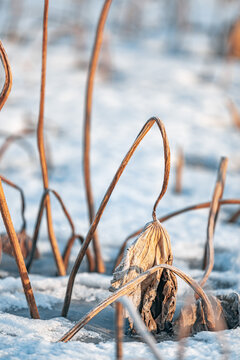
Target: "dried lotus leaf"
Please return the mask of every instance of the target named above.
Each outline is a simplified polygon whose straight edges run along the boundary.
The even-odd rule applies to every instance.
[[[114,272],[110,290],[115,291],[142,273],[156,265],[165,264],[172,265],[173,259],[169,235],[157,219],[146,225],[143,231],[130,247],[126,249],[125,253],[121,262]],[[166,269],[161,269],[153,274],[135,288],[133,292],[129,294],[131,300],[140,313],[147,327],[151,331],[163,330],[167,322],[171,321],[176,308],[175,298],[177,290],[177,283],[175,275]],[[125,315],[129,320],[131,330],[133,330],[133,324],[127,313]]]

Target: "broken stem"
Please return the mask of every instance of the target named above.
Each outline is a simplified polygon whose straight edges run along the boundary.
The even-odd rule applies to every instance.
[[[118,360],[122,360],[123,356],[123,327],[124,323],[123,312],[123,306],[121,302],[116,302],[116,313],[115,318],[116,316],[115,324],[115,328],[116,336],[115,334],[116,342],[116,359]]]
[[[0,178],[0,209],[6,230],[8,234],[10,240],[14,255],[18,268],[23,288],[30,311],[31,317],[35,319],[40,319],[39,315],[31,285],[23,257],[17,236],[13,226],[11,218],[7,204],[2,186],[2,182]]]
[[[85,103],[84,126],[84,153],[83,158],[84,174],[85,188],[87,200],[89,217],[89,223],[91,224],[95,216],[94,205],[94,200],[93,193],[91,185],[90,166],[90,133],[91,121],[92,99],[93,90],[94,82],[94,78],[96,71],[99,56],[102,43],[103,33],[104,27],[112,0],[105,0],[100,16],[96,32],[94,44],[89,65],[86,89]],[[93,246],[95,254],[96,270],[101,273],[105,272],[105,268],[101,253],[100,246],[97,232],[93,233]]]
[[[49,0],[45,0],[44,5],[43,33],[42,50],[42,60],[41,83],[40,104],[39,115],[37,133],[38,147],[40,159],[42,173],[43,185],[45,190],[49,187],[48,180],[48,172],[45,152],[44,143],[43,126],[44,128],[44,111],[45,95],[46,73],[47,47],[47,32],[48,16],[48,12]],[[58,245],[57,240],[55,236],[52,219],[51,207],[50,198],[47,194],[46,201],[46,207],[47,221],[48,233],[50,241],[56,264],[58,269],[59,275],[66,275],[66,270],[64,264]]]
[[[5,74],[5,82],[2,90],[0,94],[0,110],[1,110],[7,100],[8,97],[11,90],[12,82],[12,75],[10,66],[8,58],[4,48],[1,41],[0,42],[0,55],[1,61],[3,65]]]
[[[72,328],[65,334],[61,338],[59,341],[64,342],[68,341],[83,327],[95,316],[109,305],[117,300],[124,295],[127,295],[135,291],[137,286],[140,284],[151,275],[161,269],[167,269],[171,271],[177,275],[181,278],[202,298],[203,304],[207,325],[209,330],[215,330],[215,322],[214,313],[210,302],[207,296],[199,284],[189,276],[180,270],[170,265],[166,264],[161,264],[157,265],[146,271],[126,284],[116,291],[92,310],[86,315]]]
[[[165,163],[165,167],[164,178],[161,192],[156,201],[154,205],[153,212],[153,219],[155,215],[156,217],[155,211],[158,203],[166,191],[168,180],[170,164],[170,159],[168,143],[163,123],[160,119],[156,117],[152,117],[144,125],[130,149],[127,153],[119,167],[111,183],[108,188],[106,193],[102,201],[95,217],[91,225],[75,262],[70,275],[65,296],[64,303],[62,311],[62,316],[67,316],[68,311],[70,304],[73,287],[75,278],[84,256],[89,245],[91,241],[105,208],[118,181],[132,156],[140,143],[145,136],[152,127],[155,122],[156,122],[163,137],[164,149]]]

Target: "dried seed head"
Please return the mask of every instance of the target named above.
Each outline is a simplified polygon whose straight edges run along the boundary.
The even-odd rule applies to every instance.
[[[165,264],[172,265],[173,259],[169,235],[157,219],[145,226],[143,231],[130,247],[126,249],[124,256],[121,262],[114,272],[110,290],[115,291],[142,273],[156,265]],[[177,290],[177,283],[175,275],[166,269],[161,269],[152,275],[143,282],[129,295],[133,303],[140,312],[143,320],[150,331],[164,330],[166,322],[171,321],[175,310],[175,297]],[[127,313],[126,315],[129,319],[131,329],[133,329],[133,324]]]

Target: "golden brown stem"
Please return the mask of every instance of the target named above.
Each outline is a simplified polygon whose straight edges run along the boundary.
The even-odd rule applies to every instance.
[[[0,110],[1,110],[7,100],[8,97],[11,90],[12,82],[12,75],[10,66],[8,58],[4,48],[1,41],[0,42],[0,55],[1,61],[3,65],[5,74],[5,82],[2,90],[0,94]]]
[[[83,159],[85,188],[86,194],[88,207],[89,219],[90,225],[95,217],[93,190],[92,192],[90,169],[90,138],[91,116],[94,79],[98,62],[100,52],[102,43],[104,27],[112,0],[105,0],[100,16],[96,32],[95,39],[90,61],[88,72],[87,82],[86,89],[85,106],[84,125],[84,154]],[[93,244],[95,256],[96,266],[96,270],[101,273],[105,272],[105,268],[101,253],[99,241],[97,231],[93,235]]]
[[[14,229],[9,211],[2,186],[2,182],[0,178],[0,209],[6,230],[8,234],[10,240],[14,255],[18,268],[22,283],[23,288],[29,308],[30,312],[32,318],[39,319],[39,315],[31,285],[26,268],[21,250],[16,233]]]
[[[178,152],[178,155],[176,167],[176,177],[175,192],[179,194],[182,192],[182,176],[184,163],[184,159],[183,150],[180,148]]]
[[[123,326],[124,322],[123,315],[123,306],[121,302],[116,302],[116,323],[115,327],[116,335],[116,359],[118,360],[122,360],[123,356],[123,343],[122,345],[123,339]]]
[[[105,208],[117,183],[128,163],[135,151],[138,146],[142,140],[151,128],[155,122],[158,126],[161,133],[162,133],[163,139],[164,144],[166,145],[167,140],[163,124],[161,120],[156,117],[151,117],[145,124],[128,152],[124,158],[113,179],[102,201],[95,217],[90,227],[80,251],[75,262],[69,278],[63,307],[62,312],[62,316],[67,316],[68,311],[70,304],[72,291],[74,283],[75,278],[84,256],[94,234],[102,215]],[[166,190],[168,179],[169,174],[168,169],[168,165],[170,168],[170,158],[166,147],[164,145],[165,163],[165,168],[164,179],[160,195],[158,197],[153,209],[153,218],[154,216],[156,207],[159,201],[164,194]]]
[[[219,201],[222,197],[224,189],[226,175],[228,160],[227,158],[223,157],[221,160],[220,164],[216,183],[211,203],[210,208],[208,221],[207,232],[207,238],[205,246],[204,262],[203,267],[205,270],[202,280],[199,282],[202,287],[206,282],[213,268],[214,264],[214,253],[213,238],[217,219],[220,206]]]
[[[40,106],[37,133],[38,147],[40,158],[42,174],[43,184],[45,190],[49,187],[48,180],[48,174],[44,143],[43,126],[44,128],[44,109],[45,95],[46,73],[47,47],[47,33],[48,15],[48,11],[49,1],[45,0],[44,7],[43,35],[42,50],[42,60],[41,83]],[[50,199],[49,194],[46,198],[46,207],[47,219],[48,233],[50,241],[56,264],[58,269],[59,275],[66,275],[66,272],[63,260],[59,250],[53,227],[51,208]]]
[[[189,211],[202,209],[209,208],[211,204],[211,202],[206,202],[194,205],[173,212],[161,217],[158,219],[161,223],[168,220],[176,216],[184,213]],[[121,261],[124,251],[127,242],[131,239],[137,236],[142,232],[144,228],[141,228],[128,236],[123,243],[121,247],[115,262],[114,269],[118,266]],[[223,200],[220,200],[219,203],[221,205],[240,204],[240,199],[227,199]]]
[[[116,291],[92,310],[85,316],[71,329],[67,333],[63,335],[59,341],[64,342],[68,341],[83,327],[95,316],[109,305],[117,300],[124,295],[130,294],[132,292],[136,289],[136,287],[151,275],[161,269],[167,269],[171,271],[177,275],[185,281],[202,299],[208,330],[215,330],[215,322],[214,313],[210,302],[207,296],[199,284],[189,276],[180,270],[170,265],[165,264],[161,264],[153,267],[132,280],[122,287]]]

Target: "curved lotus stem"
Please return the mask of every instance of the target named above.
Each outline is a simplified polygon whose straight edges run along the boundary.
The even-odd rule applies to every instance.
[[[17,185],[3,176],[1,174],[0,177],[2,181],[3,182],[19,191],[20,192],[21,200],[21,207],[22,225],[20,231],[21,232],[25,230],[26,228],[25,208],[25,199],[23,190]]]
[[[48,172],[45,152],[44,143],[43,126],[44,128],[44,111],[45,95],[46,73],[47,47],[47,33],[48,15],[48,11],[49,1],[45,0],[44,7],[43,33],[42,50],[42,61],[41,82],[40,105],[37,132],[38,147],[40,159],[43,184],[45,190],[49,187],[48,176]],[[55,260],[58,269],[59,275],[66,275],[66,271],[62,257],[59,250],[57,240],[55,235],[53,226],[51,208],[50,198],[48,195],[46,198],[46,208],[47,220],[48,234]]]
[[[11,90],[12,82],[12,75],[10,66],[8,58],[4,48],[1,41],[0,42],[0,57],[4,68],[5,74],[5,82],[2,90],[0,94],[0,110],[1,110],[7,100],[8,97]]]
[[[165,264],[161,264],[151,268],[140,275],[116,291],[92,310],[85,316],[71,329],[67,333],[63,335],[59,341],[66,342],[68,341],[84,326],[96,315],[101,311],[124,295],[127,295],[136,290],[136,286],[140,284],[151,275],[161,269],[167,269],[171,271],[177,275],[185,281],[198,295],[202,299],[208,330],[215,330],[215,321],[212,306],[207,296],[201,287],[197,282],[180,270],[170,265]]]
[[[87,200],[88,207],[89,219],[90,225],[95,217],[93,191],[92,193],[90,170],[90,131],[91,121],[92,99],[94,80],[95,75],[99,56],[102,43],[103,33],[104,28],[107,17],[112,0],[105,0],[100,16],[98,23],[94,44],[92,52],[88,72],[87,82],[86,89],[85,106],[84,123],[84,153],[83,157],[84,173],[85,188]],[[96,267],[98,272],[103,273],[105,269],[104,263],[101,254],[99,241],[98,236],[96,231],[93,235],[93,244],[95,255]]]
[[[55,190],[51,189],[46,189],[43,194],[41,200],[38,213],[32,240],[32,247],[31,251],[27,265],[27,270],[30,271],[30,270],[36,249],[39,231],[41,223],[44,208],[45,208],[46,199],[49,194],[49,193],[53,193],[59,202],[66,217],[70,226],[71,230],[70,240],[67,242],[69,243],[71,239],[75,240],[75,238],[79,238],[80,241],[83,241],[83,237],[81,235],[77,235],[75,232],[75,227],[70,215],[68,211],[65,206],[61,197]],[[90,269],[93,270],[94,261],[93,260],[90,250],[88,249],[87,253],[86,253]],[[68,257],[71,254],[69,253]]]
[[[211,204],[211,202],[203,202],[205,203],[196,204],[179,210],[175,211],[163,216],[158,219],[161,223],[170,219],[176,216],[184,213],[189,211],[202,209],[209,208]],[[128,236],[123,243],[120,249],[117,257],[115,262],[114,269],[118,266],[122,258],[126,244],[129,240],[137,236],[142,232],[144,228],[141,228]],[[240,204],[240,199],[223,199],[225,200],[220,200],[219,203],[220,206],[225,205],[236,204]]]
[[[67,316],[68,311],[70,304],[72,291],[74,283],[75,278],[84,256],[92,238],[98,225],[105,208],[114,189],[117,183],[128,163],[130,159],[134,153],[136,149],[142,140],[151,128],[155,122],[156,122],[163,137],[164,148],[165,164],[165,170],[163,183],[160,195],[158,196],[157,200],[154,205],[153,212],[153,218],[154,216],[156,207],[159,201],[165,192],[167,187],[169,173],[170,163],[169,149],[167,149],[168,145],[168,141],[162,121],[156,117],[151,117],[145,124],[128,152],[124,158],[113,179],[107,190],[107,191],[101,203],[97,213],[90,227],[80,251],[78,255],[70,275],[68,283],[63,307],[62,312],[62,316]]]
[[[6,200],[2,186],[1,177],[0,180],[0,209],[6,230],[8,234],[13,251],[14,256],[17,264],[23,288],[26,298],[30,312],[32,318],[39,319],[39,315],[31,285],[23,257],[17,236],[13,226],[11,218]]]
[[[217,219],[220,206],[219,201],[223,194],[224,187],[227,169],[228,159],[223,157],[221,160],[220,164],[216,183],[211,203],[208,221],[207,232],[207,238],[205,246],[204,263],[203,265],[205,270],[202,280],[199,282],[202,287],[206,282],[213,268],[214,264],[214,253],[213,238]]]

